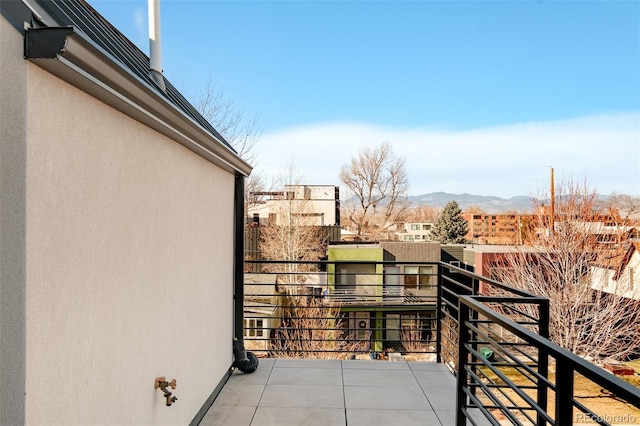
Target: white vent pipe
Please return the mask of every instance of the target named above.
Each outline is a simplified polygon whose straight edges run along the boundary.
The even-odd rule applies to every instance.
[[[150,75],[152,79],[163,92],[166,92],[164,81],[162,74],[162,55],[161,38],[160,15],[160,0],[148,0],[149,41],[150,43]]]

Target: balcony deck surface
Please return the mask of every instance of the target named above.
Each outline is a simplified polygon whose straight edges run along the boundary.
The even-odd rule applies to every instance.
[[[201,426],[223,425],[228,426],[242,426],[275,425],[279,426],[382,425],[388,426],[397,425],[455,425],[455,379],[442,363],[426,362],[348,360],[261,359],[257,372],[246,375],[238,371],[234,372],[201,422]],[[478,424],[490,424],[484,420]]]

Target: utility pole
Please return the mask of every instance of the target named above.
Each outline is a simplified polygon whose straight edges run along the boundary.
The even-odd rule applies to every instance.
[[[550,222],[549,220],[550,228],[550,234],[554,234],[555,211],[555,199],[554,176],[554,170],[552,166],[550,169]]]

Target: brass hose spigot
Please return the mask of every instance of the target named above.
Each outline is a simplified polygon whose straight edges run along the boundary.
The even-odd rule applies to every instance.
[[[171,381],[167,381],[165,376],[160,376],[155,379],[154,386],[155,389],[159,389],[163,392],[166,399],[166,406],[170,406],[177,401],[177,397],[171,395],[173,394],[168,389],[169,386],[172,390],[176,388],[176,379],[172,379]]]

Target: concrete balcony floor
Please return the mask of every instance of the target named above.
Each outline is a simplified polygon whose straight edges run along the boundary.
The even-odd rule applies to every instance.
[[[246,375],[238,371],[233,373],[202,421],[201,426],[223,425],[227,426],[290,425],[319,425],[323,426],[336,425],[455,425],[455,379],[443,364],[424,362],[349,360],[260,359],[260,365],[256,372]],[[484,420],[478,424],[490,424]]]

